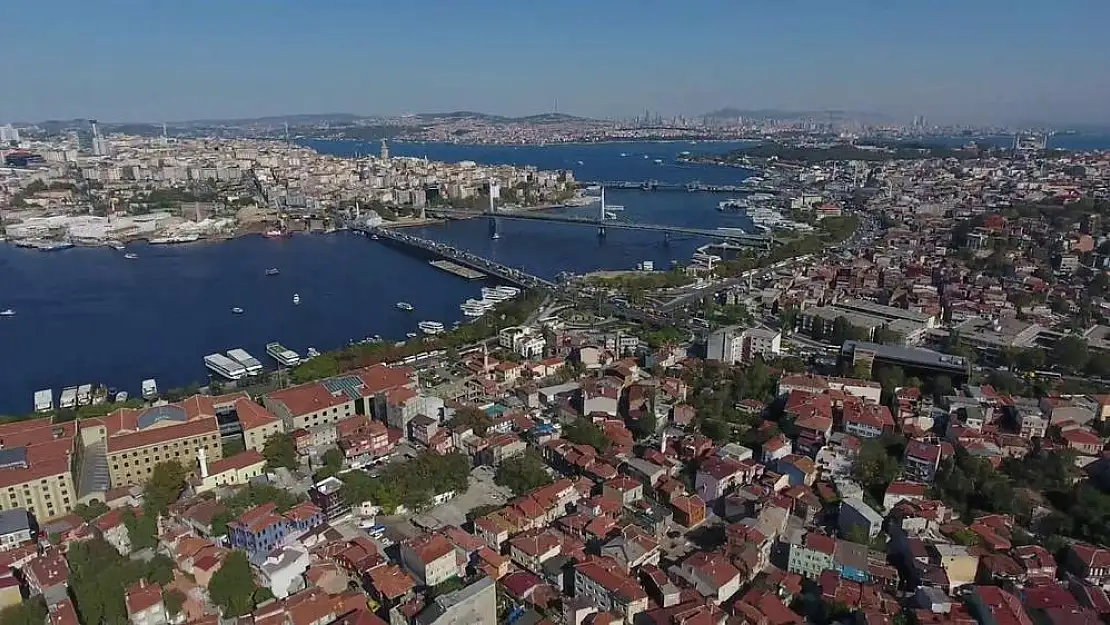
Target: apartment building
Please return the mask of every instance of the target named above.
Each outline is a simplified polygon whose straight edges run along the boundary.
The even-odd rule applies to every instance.
[[[297,429],[308,429],[332,423],[358,415],[371,415],[386,421],[384,401],[385,394],[401,389],[413,389],[417,386],[414,372],[407,368],[393,368],[383,364],[379,364],[321,381],[304,384],[272,392],[263,397],[263,405],[283,423],[284,431],[291,432]]]
[[[0,424],[0,510],[25,509],[41,522],[69,513],[78,502],[74,479],[72,474],[77,430],[75,422],[53,424],[48,418]]]

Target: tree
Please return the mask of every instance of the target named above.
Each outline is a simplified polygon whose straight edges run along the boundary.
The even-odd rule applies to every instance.
[[[42,625],[46,620],[48,612],[44,599],[40,594],[30,599],[18,604],[10,606],[0,611],[0,625]]]
[[[456,428],[464,428],[468,427],[472,428],[475,434],[479,436],[483,436],[492,424],[492,419],[488,413],[481,409],[473,406],[462,406],[456,409],[449,425]]]
[[[222,614],[224,618],[242,616],[252,611],[254,607],[254,595],[256,587],[253,581],[251,569],[246,553],[238,550],[233,550],[226,557],[222,565],[212,577],[209,587],[210,596],[213,602],[221,608]]]
[[[297,467],[297,455],[295,443],[290,433],[277,433],[270,436],[264,444],[263,455],[267,462],[266,468],[270,470],[281,467],[294,471]]]
[[[135,511],[128,509],[123,516],[123,520],[128,532],[132,551],[156,547],[157,543],[157,526],[156,515],[152,512],[145,512],[140,515],[136,515]]]
[[[345,458],[343,454],[339,449],[331,448],[326,451],[322,459],[324,464],[314,475],[314,480],[318,482],[328,477],[337,475],[342,469],[344,464]]]
[[[657,433],[658,423],[652,407],[641,413],[638,419],[633,420],[630,428],[634,435],[639,439],[649,438]]]
[[[86,522],[90,521],[108,512],[110,508],[103,502],[94,498],[89,504],[78,504],[74,509],[74,513],[81,517]]]
[[[163,602],[167,611],[171,616],[175,616],[180,613],[186,600],[185,595],[176,589],[170,589],[163,592]]]
[[[1086,340],[1074,335],[1065,335],[1058,340],[1052,349],[1048,360],[1050,364],[1071,372],[1081,372],[1086,365],[1088,360],[1088,349]]]
[[[245,444],[241,438],[233,438],[235,439],[225,440],[222,444],[222,458],[228,458],[244,451],[245,451]]]
[[[503,461],[495,474],[495,483],[510,488],[515,495],[520,495],[552,482],[544,461],[534,451],[528,451],[523,454]]]
[[[599,453],[604,453],[612,443],[602,430],[592,422],[584,418],[578,418],[563,428],[563,437],[572,442],[578,444],[589,445],[595,448]]]
[[[882,443],[874,438],[864,441],[860,452],[852,468],[853,476],[875,500],[881,501],[886,488],[898,475],[900,471],[900,461],[890,456]]]
[[[702,434],[710,438],[716,443],[720,443],[729,440],[730,430],[726,423],[718,420],[710,419],[704,419],[700,425],[700,430]]]
[[[163,514],[172,503],[176,502],[186,485],[187,470],[177,460],[166,460],[155,465],[151,477],[146,484],[145,493],[145,504],[148,509],[158,515]]]

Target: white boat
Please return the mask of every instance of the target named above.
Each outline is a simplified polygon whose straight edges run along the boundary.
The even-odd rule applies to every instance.
[[[207,368],[222,377],[232,380],[240,380],[247,375],[247,369],[239,363],[219,353],[204,356],[204,362]]]
[[[185,235],[153,238],[149,240],[149,244],[158,244],[160,245],[188,243],[198,241],[200,237],[196,234],[191,234]]]
[[[128,391],[119,391],[115,396],[114,401],[117,403],[122,403],[127,401],[129,397]]]
[[[34,392],[34,406],[35,412],[44,412],[53,410],[54,406],[53,389],[45,389]]]
[[[417,333],[413,332],[409,332],[405,335],[409,338],[415,338],[419,335]]]
[[[481,300],[469,299],[460,305],[460,309],[466,317],[479,317],[488,312],[492,308],[493,303],[486,300]]]
[[[141,393],[143,398],[148,399],[155,399],[158,395],[158,388],[155,379],[145,379],[141,385]]]
[[[306,352],[306,359],[311,359],[316,357],[320,355],[319,351],[313,347],[309,347]]]
[[[373,240],[379,240],[379,236],[376,234],[372,234],[370,238]]]
[[[278,275],[280,273],[279,269],[275,268],[270,268],[266,270],[265,275],[270,276]]]
[[[297,366],[301,361],[300,355],[296,352],[287,348],[277,342],[273,342],[266,345],[267,354],[282,365],[288,367]]]
[[[627,157],[628,155],[627,153],[623,152],[621,154],[620,152],[620,157]]]
[[[233,307],[230,311],[234,314],[242,314],[245,312],[243,308],[239,307]]]
[[[0,311],[0,316],[11,317],[9,316],[14,316],[17,314],[15,310],[9,308],[4,310]]]
[[[133,260],[138,258],[138,254],[134,253],[125,253],[124,258],[129,260]]]
[[[300,299],[299,294],[295,293],[292,298],[292,301],[294,305],[299,305],[300,301]]]
[[[84,406],[92,403],[92,384],[83,384],[78,387],[77,392],[77,402],[79,406]]]
[[[418,327],[424,334],[433,335],[442,333],[445,329],[442,323],[434,321],[422,321],[418,323]]]
[[[656,158],[658,159],[654,159],[654,162],[657,164],[662,164],[664,160]]]
[[[71,408],[75,408],[77,404],[78,387],[75,386],[71,387],[65,387],[62,391],[59,400],[59,408],[64,409]]]
[[[405,302],[397,302],[396,307],[401,310],[410,311],[414,310],[414,306],[412,304]]]
[[[241,348],[237,348],[228,351],[227,356],[244,367],[248,375],[259,375],[263,370],[263,366],[260,361]]]

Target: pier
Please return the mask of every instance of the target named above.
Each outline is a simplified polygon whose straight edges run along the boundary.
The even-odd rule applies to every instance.
[[[475,280],[485,277],[484,273],[462,266],[447,260],[442,259],[430,261],[429,265],[460,277],[470,280]]]

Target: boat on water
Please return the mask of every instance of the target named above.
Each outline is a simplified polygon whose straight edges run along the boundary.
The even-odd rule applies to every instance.
[[[627,157],[628,155],[627,153],[623,152],[621,154],[620,152],[620,157]]]
[[[300,355],[296,352],[285,347],[281,344],[277,342],[271,342],[266,345],[266,351],[268,355],[282,365],[288,367],[292,367],[298,365],[302,360]]]
[[[115,394],[114,399],[115,403],[122,403],[127,401],[129,397],[128,391],[120,391]]]
[[[128,253],[124,255],[124,258],[129,260],[133,260],[138,258],[138,254],[134,253]]]
[[[292,301],[294,305],[298,305],[300,303],[300,299],[299,294],[295,293],[292,298]]]
[[[446,329],[442,323],[434,321],[422,321],[418,323],[418,328],[424,333],[430,335],[440,334]]]
[[[379,240],[379,236],[376,234],[372,234],[370,238],[373,240]]]
[[[283,227],[266,230],[263,234],[264,237],[269,238],[285,238],[291,236],[291,234],[288,230]]]
[[[238,362],[222,354],[215,353],[205,356],[203,359],[206,367],[213,372],[222,377],[233,381],[242,379],[248,375],[247,368]]]
[[[678,154],[681,156],[689,156],[691,153],[688,151],[682,151]]]
[[[409,338],[415,338],[419,335],[417,333],[413,332],[409,332],[405,335]]]
[[[252,376],[262,373],[263,369],[262,363],[257,359],[241,348],[235,348],[227,352],[227,356],[232,360],[241,365],[246,371],[247,375]]]
[[[231,310],[233,314],[238,314],[236,315],[242,314],[245,312],[243,308],[239,307],[233,307]]]
[[[414,310],[414,306],[407,302],[397,302],[395,307],[401,310],[410,311]]]
[[[270,276],[278,275],[280,272],[280,270],[276,268],[270,268],[265,271],[265,275]]]
[[[144,379],[141,384],[141,394],[143,398],[149,400],[158,397],[158,387],[155,379]]]
[[[654,162],[657,164],[662,164],[664,160],[656,158],[658,159],[654,159]]]
[[[15,310],[9,308],[1,311],[0,312],[0,316],[9,317],[14,316],[17,314]]]
[[[117,251],[123,251],[127,248],[121,243],[117,242],[113,242],[108,245],[112,248]]]
[[[718,210],[723,212],[726,211],[747,211],[751,206],[750,200],[739,198],[730,198],[718,203]]]
[[[460,309],[466,317],[479,317],[483,315],[493,308],[494,303],[485,299],[481,300],[469,299],[460,305]]]
[[[306,360],[314,358],[320,355],[320,352],[313,347],[309,347],[306,352]]]

